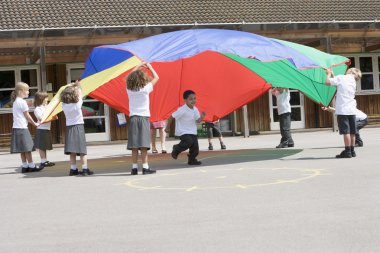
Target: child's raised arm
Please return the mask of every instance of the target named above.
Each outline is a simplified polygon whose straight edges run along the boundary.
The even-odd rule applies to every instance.
[[[151,82],[153,86],[158,82],[159,78],[158,74],[156,72],[153,68],[150,63],[147,63],[146,65],[149,69],[153,75],[153,80]]]
[[[325,84],[329,86],[331,85],[330,78],[334,77],[333,76],[333,73],[331,69],[325,69],[327,74],[325,82]]]

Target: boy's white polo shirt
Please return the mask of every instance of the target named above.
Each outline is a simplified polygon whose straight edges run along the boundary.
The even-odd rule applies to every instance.
[[[176,119],[175,126],[175,135],[177,136],[181,136],[185,134],[188,134],[197,135],[197,128],[196,121],[200,118],[200,114],[198,110],[195,106],[193,108],[189,108],[185,103],[184,105],[178,108],[172,115],[172,117]]]
[[[332,86],[337,86],[336,101],[336,110],[335,115],[356,115],[356,102],[355,98],[356,86],[356,82],[354,76],[350,74],[347,75],[339,75],[333,78],[330,78],[330,82]]]

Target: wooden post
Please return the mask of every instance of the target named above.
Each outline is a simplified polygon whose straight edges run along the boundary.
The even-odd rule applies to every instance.
[[[248,114],[247,105],[244,105],[243,108],[243,120],[244,132],[244,136],[245,138],[249,137],[249,129],[248,118]]]
[[[332,53],[332,47],[331,36],[327,36],[326,39],[326,52],[330,54]],[[333,113],[332,116],[333,127],[332,128],[333,132],[339,131],[338,130],[338,128],[337,119],[335,115],[335,113]],[[335,109],[335,98],[334,97],[332,101],[332,105]]]
[[[47,84],[46,67],[46,63],[45,59],[46,55],[45,45],[43,43],[40,47],[40,69],[41,81],[41,85],[42,91],[47,91]]]

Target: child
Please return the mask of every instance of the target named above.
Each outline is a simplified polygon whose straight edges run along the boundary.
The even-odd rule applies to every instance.
[[[214,137],[218,137],[220,142],[221,148],[222,149],[226,149],[226,147],[224,143],[223,144],[223,139],[222,134],[220,128],[220,120],[213,122],[205,122],[207,133],[209,145],[208,149],[211,150],[213,150],[213,146],[211,140]]]
[[[81,108],[83,103],[81,89],[78,81],[73,84],[67,86],[62,92],[60,98],[62,102],[62,108],[66,118],[65,142],[64,151],[65,155],[70,155],[70,169],[69,176],[80,175],[91,175],[94,173],[88,168],[87,161],[87,152],[83,117]],[[76,165],[76,155],[80,156],[82,166],[82,170],[83,171],[79,172]]]
[[[35,117],[36,115],[37,120],[40,125],[37,127],[34,144],[36,149],[38,149],[40,155],[41,161],[40,166],[41,168],[46,167],[54,166],[55,164],[51,162],[47,161],[47,150],[52,150],[52,139],[50,131],[51,124],[50,122],[42,124],[40,124],[43,115],[47,105],[48,99],[48,94],[45,92],[38,92],[35,94],[34,103],[35,108],[34,113]]]
[[[356,124],[355,144],[355,146],[360,147],[364,146],[363,145],[363,141],[360,136],[359,131],[361,129],[368,124],[368,118],[366,114],[360,110],[356,108],[355,112]],[[322,107],[322,110],[325,110],[330,112],[335,113],[335,108],[329,106],[326,108],[327,107]]]
[[[150,148],[150,126],[149,121],[150,113],[149,104],[150,106],[149,95],[153,90],[153,88],[159,79],[158,75],[149,63],[143,62],[134,69],[127,77],[127,91],[129,99],[130,121],[128,132],[128,140],[127,149],[132,151],[132,166],[131,175],[138,175],[138,151],[141,150],[142,162],[142,174],[152,174],[157,172],[148,166],[148,156],[147,152]],[[148,77],[142,69],[139,68],[146,65],[153,75],[153,79],[149,83]]]
[[[340,154],[336,155],[336,158],[349,158],[357,156],[354,149],[355,143],[355,138],[356,130],[355,121],[356,99],[355,101],[356,82],[360,79],[362,75],[360,70],[355,68],[351,68],[347,70],[346,75],[339,75],[333,78],[333,73],[330,69],[326,69],[327,74],[326,79],[326,85],[332,85],[337,86],[336,101],[336,112],[339,130],[339,134],[343,135],[344,140],[345,148]]]
[[[38,126],[38,124],[33,120],[28,111],[29,109],[27,104],[24,98],[27,98],[29,95],[29,88],[28,84],[22,82],[18,82],[15,87],[15,91],[12,92],[11,96],[11,100],[13,103],[13,124],[11,144],[11,153],[20,153],[22,162],[22,173],[31,172],[35,172],[39,171],[43,169],[36,166],[33,161],[31,151],[35,150],[34,144],[28,128],[28,121],[34,126]]]
[[[158,121],[156,122],[152,122],[150,125],[151,133],[152,151],[153,154],[157,154],[158,152],[156,146],[156,131],[158,128],[160,135],[160,139],[162,151],[163,154],[167,153],[165,144],[166,132],[164,131],[165,125],[165,121]]]
[[[169,133],[169,127],[172,120],[175,119],[175,135],[180,137],[180,143],[173,146],[173,150],[171,156],[175,159],[177,159],[178,155],[185,150],[189,149],[188,160],[188,165],[201,165],[201,161],[198,161],[196,158],[199,153],[199,147],[197,135],[197,127],[196,123],[202,122],[206,114],[204,111],[201,116],[198,110],[195,106],[196,98],[195,92],[191,90],[188,90],[183,93],[183,99],[185,100],[185,104],[177,109],[172,115],[169,119],[165,131]]]
[[[276,96],[277,104],[277,109],[279,117],[280,129],[281,135],[281,139],[280,144],[275,148],[279,148],[294,147],[294,142],[292,138],[290,128],[291,130],[291,113],[290,98],[290,94],[289,89],[285,88],[277,88],[277,87],[272,89],[271,93]]]

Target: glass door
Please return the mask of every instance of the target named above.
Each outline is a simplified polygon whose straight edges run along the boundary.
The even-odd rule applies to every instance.
[[[95,141],[106,141],[110,140],[109,125],[109,110],[108,106],[101,102],[88,96],[83,99],[82,112],[83,114],[86,137],[86,141],[90,142]],[[66,65],[68,75],[67,80],[70,82],[74,82],[79,79],[84,70],[84,64],[69,64]]]
[[[290,98],[291,112],[291,129],[300,129],[305,128],[304,109],[304,95],[297,90],[292,90],[291,88],[290,92],[291,100]],[[277,108],[277,104],[276,97],[269,92],[270,114],[271,120],[270,124],[271,130],[278,130],[280,129],[279,124],[279,118]]]

